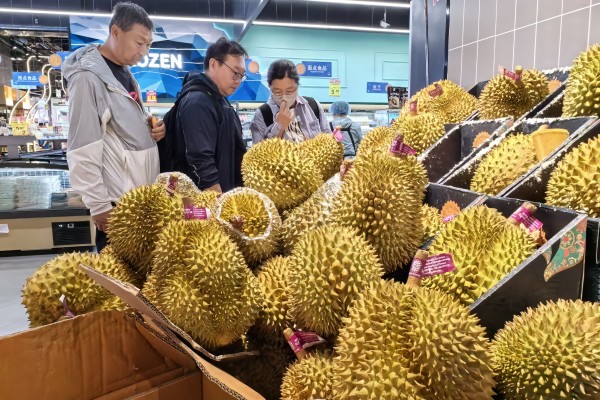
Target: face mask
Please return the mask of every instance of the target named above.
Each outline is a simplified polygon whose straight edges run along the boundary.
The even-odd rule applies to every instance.
[[[273,95],[273,97],[277,105],[281,106],[284,100],[285,101],[286,101],[288,107],[294,104],[296,100],[296,93],[294,93],[290,95],[285,95],[277,96]]]

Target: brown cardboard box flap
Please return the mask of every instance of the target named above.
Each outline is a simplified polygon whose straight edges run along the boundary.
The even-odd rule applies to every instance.
[[[97,283],[105,288],[120,298],[127,304],[135,310],[141,313],[148,324],[158,326],[170,331],[181,338],[187,345],[204,356],[214,361],[219,361],[237,359],[252,356],[257,356],[259,353],[255,351],[249,352],[244,350],[240,342],[234,344],[225,348],[226,354],[215,354],[207,350],[196,342],[193,338],[173,323],[148,300],[143,296],[138,288],[128,283],[115,279],[92,268],[84,264],[79,265],[87,275]]]

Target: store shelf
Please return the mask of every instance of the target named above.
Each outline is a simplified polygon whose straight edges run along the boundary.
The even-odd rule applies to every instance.
[[[15,219],[42,218],[48,218],[72,216],[87,216],[91,214],[87,208],[66,208],[56,209],[46,209],[24,210],[15,209],[10,211],[0,211],[0,220]]]
[[[19,155],[19,146],[28,145],[26,144],[31,143],[36,140],[35,136],[0,136],[0,146],[7,146],[7,157],[12,158],[17,158]]]

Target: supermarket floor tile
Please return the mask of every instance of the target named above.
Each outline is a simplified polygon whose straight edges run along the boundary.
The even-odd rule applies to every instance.
[[[21,289],[27,277],[47,261],[56,256],[49,253],[49,255],[43,255],[12,257],[0,257],[0,337],[17,332],[28,329],[28,321],[26,312],[21,302]]]

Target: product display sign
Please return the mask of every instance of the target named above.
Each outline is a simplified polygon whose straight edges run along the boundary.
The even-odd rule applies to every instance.
[[[39,82],[42,74],[39,72],[12,72],[12,87],[19,89],[33,89],[43,85]]]
[[[156,103],[157,101],[157,95],[156,91],[152,90],[148,90],[146,93],[146,102],[151,103]]]
[[[339,97],[340,96],[341,88],[341,83],[340,79],[336,78],[332,78],[329,82],[329,96],[335,97]]]
[[[367,93],[387,93],[387,89],[388,83],[386,82],[367,82]]]
[[[300,67],[300,71],[305,71],[301,76],[312,77],[332,77],[332,62],[308,61],[302,61],[301,65],[305,68]]]

